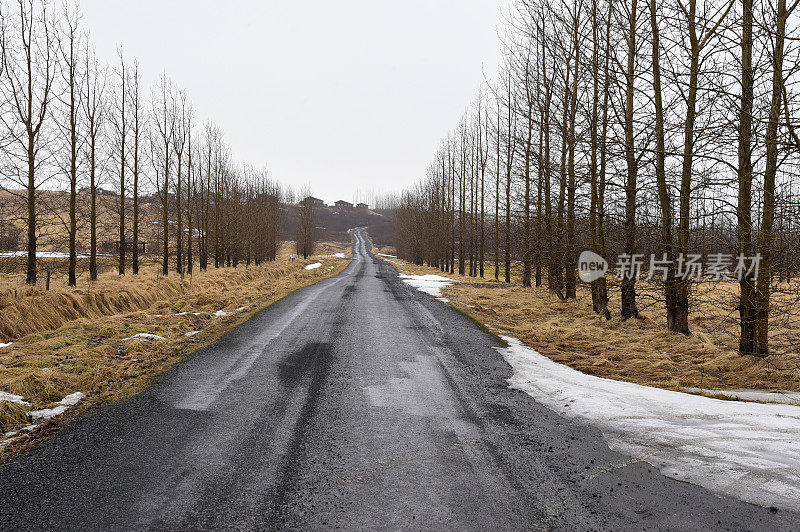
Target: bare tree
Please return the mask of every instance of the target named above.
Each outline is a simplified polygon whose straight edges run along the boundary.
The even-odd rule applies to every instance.
[[[55,22],[49,12],[49,1],[17,0],[17,13],[12,20],[9,12],[10,25],[3,31],[2,58],[3,89],[10,102],[11,112],[2,114],[3,125],[11,142],[10,149],[13,153],[13,159],[20,163],[21,168],[9,177],[24,188],[27,207],[27,254],[26,283],[35,284],[37,280],[37,190],[49,178],[45,167],[48,157],[47,152],[52,135],[47,127],[57,71],[57,48],[58,38]]]
[[[63,129],[67,138],[68,150],[68,163],[65,168],[69,185],[69,201],[67,226],[69,255],[68,264],[68,286],[77,286],[77,232],[78,228],[77,211],[78,165],[80,145],[79,126],[81,103],[82,84],[81,75],[81,60],[79,52],[81,45],[78,24],[78,15],[65,9],[62,37],[59,43],[62,67],[61,71],[67,88],[65,96],[62,100],[65,105],[67,115]]]
[[[175,116],[172,97],[172,89],[166,75],[162,74],[159,94],[153,97],[153,122],[156,127],[156,137],[151,144],[153,154],[152,161],[156,174],[156,186],[158,190],[162,211],[162,275],[169,275],[169,266],[170,184],[171,156],[175,124]]]
[[[85,78],[84,112],[86,119],[87,152],[86,156],[88,164],[89,174],[90,214],[89,212],[90,236],[89,271],[91,281],[97,280],[98,273],[97,256],[98,249],[97,242],[97,225],[98,157],[99,143],[102,137],[105,125],[107,110],[105,99],[105,92],[107,77],[106,70],[99,67],[96,58],[88,51],[88,44],[85,56],[86,63]]]
[[[126,182],[127,157],[126,144],[128,130],[128,126],[126,114],[127,108],[128,90],[126,86],[128,75],[122,50],[119,50],[119,74],[120,83],[119,92],[116,99],[116,111],[113,122],[116,132],[119,154],[119,182],[118,227],[118,275],[124,275],[126,268]]]
[[[298,254],[302,254],[304,259],[314,253],[316,219],[315,221],[315,203],[314,199],[311,195],[310,189],[305,189],[300,193],[303,198],[300,202],[299,217],[297,227],[297,233],[296,242]]]
[[[186,149],[188,116],[186,96],[183,91],[178,91],[173,104],[173,111],[172,144],[176,160],[175,194],[176,236],[176,272],[182,276],[184,272],[183,237],[183,179],[183,156]]]
[[[133,69],[130,73],[130,78],[128,83],[129,91],[128,97],[130,101],[132,116],[132,136],[133,144],[132,163],[133,182],[132,191],[133,197],[132,258],[132,273],[137,276],[139,272],[140,224],[140,207],[139,203],[141,160],[141,149],[140,145],[143,125],[142,108],[142,102],[140,94],[140,77],[138,65],[138,61],[134,61]]]

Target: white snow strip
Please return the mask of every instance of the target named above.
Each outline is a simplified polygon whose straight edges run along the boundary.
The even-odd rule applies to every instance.
[[[68,408],[77,404],[86,396],[80,392],[76,392],[63,398],[56,407],[49,409],[44,409],[32,411],[28,413],[29,417],[36,419],[50,419],[56,416],[63,414]]]
[[[42,252],[36,251],[36,258],[69,258],[69,252]],[[0,252],[0,257],[4,258],[11,257],[27,257],[28,253],[27,251],[13,251],[9,252]],[[85,253],[77,253],[76,258],[89,258],[90,255]],[[98,257],[106,257],[111,255],[105,254],[97,254]]]
[[[322,265],[322,264],[318,262],[316,263],[310,264],[305,266],[305,270],[312,270],[321,267]]]
[[[509,347],[497,349],[515,372],[508,381],[511,387],[524,391],[549,408],[579,422],[598,426],[610,447],[656,467],[665,475],[702,486],[710,490],[756,504],[798,511],[800,506],[800,409],[796,406],[728,401],[590,376],[548,359],[514,338],[503,336]]]
[[[28,414],[31,418],[36,419],[42,419],[47,420],[62,414],[69,408],[63,405],[60,405],[50,409],[44,409],[32,411],[31,410]]]
[[[191,337],[196,335],[200,333],[200,331],[189,331],[184,334],[185,337]]]
[[[73,406],[79,403],[85,396],[82,392],[75,392],[63,398],[58,404],[68,406]]]
[[[381,253],[377,253],[378,256],[392,258],[397,258],[397,256],[395,255]]]
[[[137,333],[130,337],[122,339],[124,341],[137,339],[139,340],[152,341],[156,341],[165,340],[165,338],[161,336],[155,334],[147,333]]]
[[[434,297],[441,298],[442,294],[441,289],[445,287],[453,285],[454,280],[441,276],[433,274],[419,275],[412,275],[400,274],[399,277],[405,282],[418,290]]]
[[[248,306],[243,306],[236,309],[237,312],[241,312],[250,307]]]
[[[333,254],[333,257],[338,258],[345,258],[345,253],[341,252],[338,252]]]
[[[224,317],[229,315],[229,313],[222,310],[218,310],[212,314],[212,317]]]
[[[13,343],[13,342],[4,343],[0,342],[0,349],[8,347],[14,344]]]
[[[31,404],[24,400],[24,397],[0,391],[0,402],[4,401],[17,404],[29,406]]]
[[[6,446],[13,441],[17,439],[21,436],[20,432],[29,432],[33,430],[39,426],[38,424],[33,424],[23,427],[22,429],[9,432],[3,435],[4,439],[0,440],[0,450]]]
[[[690,392],[703,392],[715,395],[718,395],[746,401],[785,404],[800,406],[800,392],[769,392],[761,390],[748,389],[732,390],[706,389],[694,388],[685,388]]]

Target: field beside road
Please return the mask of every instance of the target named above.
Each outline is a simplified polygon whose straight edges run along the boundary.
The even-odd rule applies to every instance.
[[[523,288],[516,273],[510,284],[495,281],[493,265],[487,264],[486,279],[443,273],[438,269],[410,264],[393,256],[393,248],[378,249],[401,273],[444,275],[455,282],[444,289],[444,295],[453,306],[494,330],[516,337],[550,359],[591,375],[668,389],[728,397],[738,391],[761,390],[769,392],[800,391],[800,355],[796,349],[800,336],[800,327],[782,329],[773,341],[777,354],[766,358],[741,357],[735,350],[736,321],[714,302],[729,297],[732,287],[711,283],[698,287],[697,300],[705,303],[692,313],[690,323],[693,333],[689,337],[666,330],[663,305],[659,304],[657,291],[640,291],[642,300],[647,303],[641,319],[621,320],[617,312],[609,322],[592,312],[589,285],[579,285],[577,300],[563,301],[544,287]],[[619,292],[611,288],[609,308],[614,311],[619,308]]]
[[[0,460],[27,446],[59,425],[67,416],[32,418],[30,413],[58,407],[63,398],[79,392],[86,398],[68,411],[73,413],[116,401],[139,392],[154,378],[186,355],[212,342],[259,311],[297,289],[338,274],[349,264],[350,245],[323,242],[319,254],[304,260],[289,261],[289,255],[294,252],[291,243],[284,243],[278,260],[257,266],[213,269],[182,278],[175,273],[163,278],[156,263],[147,264],[139,276],[128,275],[121,279],[113,270],[102,273],[96,284],[80,279],[78,289],[55,284],[50,291],[9,282],[0,286],[0,399]]]

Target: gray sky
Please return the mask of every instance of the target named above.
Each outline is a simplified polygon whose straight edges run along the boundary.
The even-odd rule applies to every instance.
[[[295,187],[309,183],[316,195],[328,201],[352,198],[357,190],[398,191],[421,177],[439,142],[474,97],[485,72],[492,77],[499,61],[497,30],[505,0],[343,0],[281,1],[231,0],[82,0],[83,25],[89,29],[100,60],[114,62],[117,45],[122,44],[127,55],[138,57],[146,86],[153,86],[162,70],[187,92],[200,119],[213,119],[222,129],[237,161],[267,166],[274,178]]]

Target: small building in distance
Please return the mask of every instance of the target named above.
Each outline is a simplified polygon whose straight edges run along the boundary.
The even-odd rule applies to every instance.
[[[299,202],[299,205],[303,205],[309,203],[315,207],[325,207],[325,205],[324,201],[318,198],[316,198],[312,196],[308,196]]]
[[[369,208],[368,204],[364,203],[358,203],[357,205],[357,209],[362,210],[368,210]]]
[[[343,200],[339,200],[335,202],[335,207],[340,210],[348,209],[352,209],[353,208],[353,204],[349,202]]]

